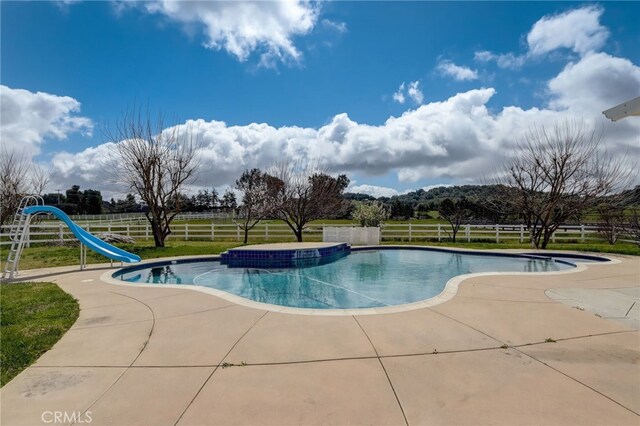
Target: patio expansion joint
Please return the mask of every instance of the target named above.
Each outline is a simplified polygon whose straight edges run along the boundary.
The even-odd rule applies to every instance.
[[[409,424],[404,409],[397,393],[388,373],[385,367],[375,346],[366,332],[360,323],[353,314],[352,317],[364,334],[369,342],[377,357],[375,357],[378,361],[383,370],[401,412],[406,426],[410,425]]]
[[[210,380],[218,369],[223,365],[224,365],[224,361],[244,337],[271,311],[265,311],[263,315],[262,315],[243,333],[231,347],[224,356],[219,364],[216,365],[213,370],[204,381],[178,418],[175,422],[173,426],[176,426],[180,421],[188,410],[192,405],[206,385]]]
[[[136,356],[118,377],[88,406],[81,414],[78,418],[82,418],[83,415],[90,409],[110,390],[115,386],[142,354],[146,348],[150,340],[154,330],[155,326],[155,314],[152,308],[144,302],[131,296],[120,293],[114,292],[109,292],[111,293],[130,298],[143,305],[149,310],[152,316],[152,321],[151,328],[147,337],[144,342],[142,347]]]
[[[504,344],[507,348],[512,349],[546,366],[556,372],[568,378],[602,396],[638,416],[640,416],[640,414],[610,397],[581,381],[542,361],[518,349],[520,347],[544,343],[547,344],[553,344],[549,342],[542,342],[538,343],[532,343],[516,346]],[[632,333],[637,332],[634,330],[626,330],[624,331],[596,334],[584,336],[576,336],[568,338],[559,339],[555,339],[555,341],[570,340],[574,339],[594,337],[600,335],[627,333]],[[473,329],[491,338],[500,342],[500,340],[465,323],[449,316],[431,309],[434,312],[460,323],[461,324]]]
[[[278,366],[330,362],[338,362],[342,361],[380,359],[443,355],[450,354],[480,352],[506,349],[511,348],[521,348],[531,346],[553,344],[554,342],[541,341],[514,345],[492,346],[491,347],[425,352],[419,352],[399,354],[352,357],[326,358],[304,360],[273,362],[258,362],[242,364],[242,367]],[[212,368],[225,367],[224,363],[218,364],[164,365],[50,365],[34,365],[30,367],[42,369],[51,368],[91,368],[118,369],[122,368],[137,369],[164,369],[187,368]],[[618,331],[556,339],[555,342],[568,341],[610,335],[629,333],[640,333],[638,330],[625,330]],[[229,368],[238,367],[241,365],[233,364],[226,364]]]
[[[576,336],[561,338],[554,339],[554,342],[543,341],[526,343],[517,345],[510,345],[510,347],[516,348],[546,344],[565,341],[569,341],[581,339],[586,339],[594,337],[605,336],[610,335],[630,333],[639,333],[639,330],[619,330],[621,331],[616,331],[590,334],[586,335]]]
[[[526,356],[539,363],[558,373],[575,382],[587,388],[601,396],[607,399],[632,413],[639,417],[640,417],[640,413],[637,412],[621,403],[613,398],[609,396],[589,385],[554,367],[539,359],[532,355],[526,353],[520,350],[516,347],[512,348],[519,353]]]

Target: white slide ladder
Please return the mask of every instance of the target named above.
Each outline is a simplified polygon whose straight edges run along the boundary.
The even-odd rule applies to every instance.
[[[11,245],[8,256],[6,260],[2,275],[2,281],[13,279],[17,275],[20,256],[24,247],[25,241],[29,231],[30,219],[30,215],[22,213],[26,207],[37,205],[45,205],[41,196],[29,195],[22,198],[16,211],[12,225],[10,229],[10,235]]]

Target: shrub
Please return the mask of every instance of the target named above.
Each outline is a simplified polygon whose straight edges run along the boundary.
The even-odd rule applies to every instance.
[[[358,222],[362,226],[378,227],[383,221],[389,217],[389,212],[382,203],[376,201],[371,202],[358,202],[352,214],[352,218]]]

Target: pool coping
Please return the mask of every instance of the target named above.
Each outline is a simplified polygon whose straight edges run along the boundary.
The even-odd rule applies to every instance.
[[[247,307],[272,312],[301,315],[330,316],[349,316],[387,314],[405,312],[439,305],[451,299],[457,294],[459,286],[467,279],[489,276],[538,276],[561,275],[583,272],[593,265],[597,266],[619,264],[620,260],[603,255],[597,255],[609,261],[605,262],[584,263],[576,262],[576,267],[568,270],[544,272],[487,272],[458,275],[448,280],[443,289],[438,295],[421,301],[386,307],[346,309],[320,309],[298,308],[275,305],[250,300],[221,290],[190,284],[164,284],[160,286],[155,284],[133,284],[113,278],[112,276],[116,271],[111,270],[104,273],[99,277],[101,281],[111,284],[129,287],[141,288],[161,288],[188,289],[212,295],[236,304]],[[375,245],[373,246],[360,246],[352,247],[352,251],[362,251],[382,248],[407,249],[429,251],[436,251],[458,253],[499,255],[508,255],[531,254],[532,250],[492,252],[472,249],[449,249],[431,246],[403,245]],[[200,259],[220,260],[220,255],[205,255],[203,256],[190,256],[169,258],[161,261],[154,259],[148,262],[142,262],[141,265],[164,264],[177,260]]]

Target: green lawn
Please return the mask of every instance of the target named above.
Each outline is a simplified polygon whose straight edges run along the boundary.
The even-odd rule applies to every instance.
[[[41,355],[52,347],[73,324],[79,315],[79,306],[76,300],[53,283],[18,283],[14,284],[0,284],[0,338],[0,386],[4,385],[20,372],[34,362]]]
[[[165,248],[157,248],[153,246],[153,241],[140,241],[135,244],[117,244],[123,249],[139,255],[143,259],[179,256],[217,254],[242,244],[237,242],[176,241],[168,241]],[[24,249],[19,264],[21,270],[59,266],[78,265],[80,261],[80,251],[79,246],[46,246],[42,245]],[[87,263],[106,263],[110,260],[88,249],[87,249]],[[3,253],[3,262],[7,254]]]

